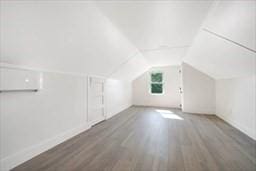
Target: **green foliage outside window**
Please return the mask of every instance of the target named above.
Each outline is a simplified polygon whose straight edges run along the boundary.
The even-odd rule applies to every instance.
[[[163,92],[163,74],[161,73],[151,73],[151,87],[150,87],[151,89],[151,93],[154,94],[162,94]]]
[[[163,73],[151,73],[151,82],[156,82],[161,83],[163,81],[162,74]]]

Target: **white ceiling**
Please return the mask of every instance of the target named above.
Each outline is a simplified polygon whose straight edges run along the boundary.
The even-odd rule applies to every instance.
[[[64,2],[52,1],[1,1],[1,23],[0,27],[1,33],[1,45],[0,50],[1,62],[19,65],[24,65],[28,67],[39,68],[56,71],[77,73],[82,74],[95,75],[107,77],[132,55],[139,50],[124,36],[122,32],[111,23],[108,18],[103,15],[93,4],[80,1],[75,2],[69,1]],[[143,69],[147,69],[148,65],[144,65],[139,66]]]
[[[247,76],[252,75],[255,71],[254,72],[255,66],[255,54],[245,49],[224,40],[215,37],[215,36],[203,31],[201,31],[197,37],[192,48],[190,49],[186,58],[184,59],[186,63],[190,64],[192,66],[216,79],[220,79],[238,77]]]
[[[239,1],[219,1],[213,4],[212,10],[210,12],[208,17],[204,23],[202,27],[224,36],[232,40],[255,50],[256,48],[255,38],[256,32],[255,34],[256,22],[256,0],[241,0]]]
[[[207,18],[203,24],[200,31],[195,39],[184,60],[187,63],[216,79],[228,78],[246,76],[255,75],[256,73],[255,66],[256,68],[256,1],[220,1],[215,3]],[[209,31],[205,31],[206,28]]]
[[[148,62],[151,67],[163,66],[174,65],[180,65],[187,51],[190,46],[179,46],[181,47],[176,46],[178,47],[166,48],[161,48],[146,50],[141,51],[143,55],[144,55]]]
[[[139,1],[100,1],[95,3],[88,1],[27,1],[0,1],[1,32],[0,61],[13,64],[58,71],[101,76],[121,79],[132,80],[149,68],[153,66],[178,65],[183,61],[215,78],[227,78],[252,74],[254,67],[255,54],[231,42],[203,30],[207,29],[242,45],[255,50],[255,20],[255,1],[223,1],[215,3],[211,1]]]
[[[114,70],[112,74],[109,75],[109,77],[116,79],[118,79],[133,80],[139,76],[151,67],[150,66],[149,64],[148,66],[148,62],[140,52],[137,52],[136,54],[128,58],[129,59],[122,64],[117,67],[116,70]]]
[[[176,65],[181,63],[187,49],[191,44],[205,17],[212,2],[210,1],[193,1],[164,1],[128,2],[107,2],[105,3],[101,2],[97,4],[100,9],[118,29],[122,31],[127,38],[141,51],[150,64],[154,66],[165,65]]]

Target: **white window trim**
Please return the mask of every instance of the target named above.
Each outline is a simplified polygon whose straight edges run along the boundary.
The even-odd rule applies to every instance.
[[[155,96],[160,96],[165,94],[165,85],[164,80],[165,80],[164,76],[164,72],[160,71],[153,71],[149,73],[149,85],[148,83],[149,87],[149,94]],[[158,84],[162,84],[162,93],[152,93],[151,90],[151,84],[155,84],[154,83]],[[161,83],[157,82],[152,82],[151,79],[151,75],[155,73],[161,73],[162,75],[162,82]]]

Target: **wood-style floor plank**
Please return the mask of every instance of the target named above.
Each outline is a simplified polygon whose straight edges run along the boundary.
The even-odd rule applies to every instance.
[[[168,109],[148,107],[134,107],[129,108],[112,118],[95,126],[89,130],[84,132],[65,142],[47,151],[13,169],[13,171],[114,171],[209,171],[256,171],[256,142],[236,129],[217,117],[212,115],[208,115],[186,114],[177,109]]]

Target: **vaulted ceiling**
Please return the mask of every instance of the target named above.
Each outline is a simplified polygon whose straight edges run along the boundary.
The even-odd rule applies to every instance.
[[[7,63],[64,72],[110,77],[119,79],[132,80],[152,66],[177,65],[186,62],[205,73],[217,79],[248,75],[254,72],[255,53],[243,47],[255,50],[255,1],[225,1],[219,2],[194,0],[196,1],[108,1],[90,2],[84,1],[1,1],[0,11],[1,15],[0,33],[1,31],[0,61]]]
[[[95,75],[107,77],[132,55],[136,52],[139,59],[143,58],[136,47],[124,36],[122,32],[111,23],[108,18],[101,13],[96,6],[90,3],[79,1],[65,1],[1,1],[1,47],[0,51],[1,55],[1,61],[8,63],[49,70],[82,74]],[[144,62],[143,65],[137,66],[146,69],[148,66]]]
[[[192,46],[188,51],[184,61],[196,68],[216,79],[231,78],[236,77],[256,75],[256,1],[218,1],[214,3],[210,11],[194,41]]]
[[[132,1],[130,2],[98,3],[97,5],[101,10],[111,21],[118,29],[122,31],[127,38],[139,49],[148,61],[150,65],[156,66],[163,65],[170,65],[181,64],[182,59],[184,56],[186,51],[191,44],[196,34],[206,15],[211,4],[211,1],[170,1],[154,2],[150,1],[142,2],[137,1],[137,2]]]

